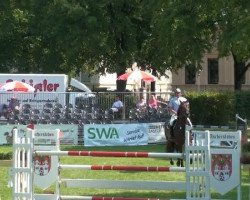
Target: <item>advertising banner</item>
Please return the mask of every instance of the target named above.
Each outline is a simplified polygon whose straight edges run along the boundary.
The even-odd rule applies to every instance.
[[[166,142],[165,132],[164,129],[164,124],[166,123],[162,122],[158,122],[154,123],[149,123],[148,126],[149,142],[148,140],[149,145],[151,143],[159,143]]]
[[[52,129],[50,130],[60,129],[60,144],[65,145],[77,145],[78,143],[78,126],[74,124],[49,124],[45,125],[35,125],[36,132],[42,135],[44,129]]]
[[[50,130],[60,129],[60,144],[71,145],[77,145],[78,143],[78,126],[73,124],[58,124],[52,125],[48,124],[44,125],[40,124],[39,125],[35,125],[36,133],[35,140],[36,138],[36,136],[43,136],[43,140],[47,139],[46,138],[46,133],[45,135],[44,130],[45,130],[52,129]],[[0,145],[7,144],[12,144],[13,142],[13,131],[11,131],[15,128],[20,129],[26,129],[27,125],[1,125],[0,134]]]
[[[138,124],[86,124],[84,127],[84,146],[119,146],[140,145],[144,145],[148,144],[148,124],[142,123]]]
[[[26,125],[1,125],[0,134],[0,145],[7,144],[13,144],[13,129],[17,128],[20,129],[26,129]]]

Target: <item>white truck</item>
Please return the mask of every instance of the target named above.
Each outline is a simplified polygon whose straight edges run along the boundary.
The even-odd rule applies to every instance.
[[[55,103],[60,103],[63,105],[70,102],[74,106],[77,98],[86,98],[93,97],[92,91],[85,85],[77,80],[73,78],[69,81],[69,77],[64,74],[0,74],[0,84],[12,81],[21,81],[29,84],[35,88],[35,92],[33,93],[3,92],[5,93],[0,94],[0,104],[8,104],[8,103],[13,95],[17,97],[21,104],[27,103],[31,105],[38,107],[42,107],[46,102]],[[68,92],[69,88],[73,89],[72,92]],[[75,87],[78,92],[73,92]]]

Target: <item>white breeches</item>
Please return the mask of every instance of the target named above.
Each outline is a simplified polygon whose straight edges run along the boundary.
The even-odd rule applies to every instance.
[[[170,126],[173,126],[173,122],[177,119],[177,117],[174,113],[171,117],[169,122]]]

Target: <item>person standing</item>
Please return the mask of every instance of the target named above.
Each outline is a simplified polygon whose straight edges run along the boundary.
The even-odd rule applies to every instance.
[[[151,96],[148,101],[148,105],[150,108],[154,108],[157,109],[158,107],[158,101],[155,96],[156,95],[151,95]]]
[[[137,106],[138,109],[143,108],[145,108],[147,105],[145,100],[144,97],[141,97],[136,106]]]

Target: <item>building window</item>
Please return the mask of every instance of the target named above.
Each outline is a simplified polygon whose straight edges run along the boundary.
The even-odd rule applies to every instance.
[[[218,63],[218,59],[208,59],[208,84],[218,84],[219,80],[219,76]]]
[[[191,65],[186,65],[185,68],[185,84],[195,84],[196,77],[196,73],[195,66]]]

